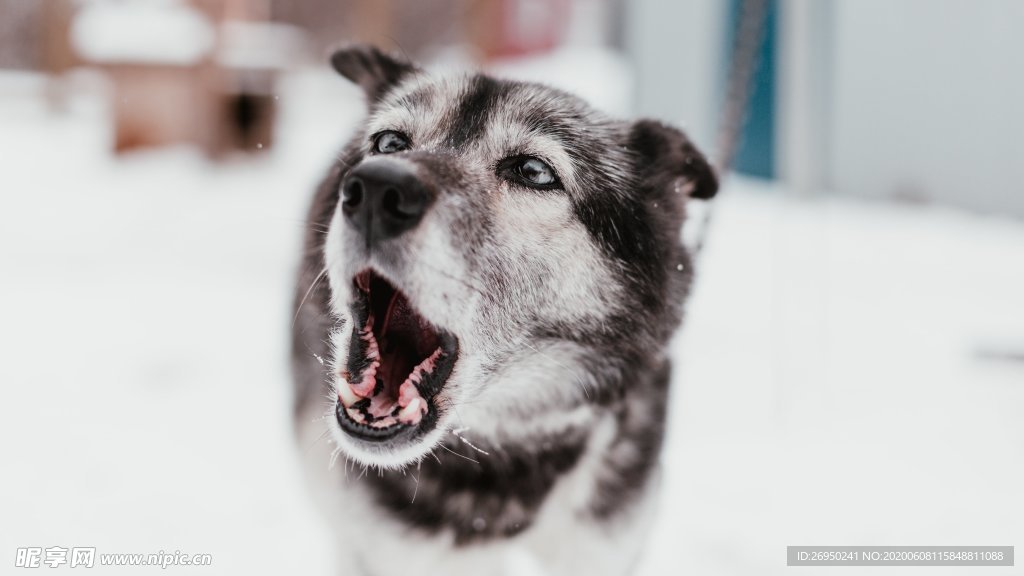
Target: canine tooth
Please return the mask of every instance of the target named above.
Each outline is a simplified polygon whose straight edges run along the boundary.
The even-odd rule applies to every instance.
[[[407,406],[402,409],[398,416],[399,421],[411,424],[419,420],[422,414],[425,410],[425,406],[423,405],[423,401],[419,396],[411,400]]]
[[[404,407],[408,406],[413,399],[417,399],[421,397],[413,382],[406,380],[400,387],[398,401],[399,406]]]
[[[349,407],[360,399],[351,386],[346,380],[340,379],[337,386],[337,392],[345,407]]]

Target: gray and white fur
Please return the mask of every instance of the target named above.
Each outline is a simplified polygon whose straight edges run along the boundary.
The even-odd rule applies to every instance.
[[[370,113],[317,190],[310,210],[295,304],[298,309],[293,335],[296,425],[320,507],[335,530],[340,573],[373,576],[425,574],[628,574],[640,550],[655,503],[657,466],[664,429],[670,367],[666,344],[680,323],[693,269],[680,235],[688,199],[713,197],[718,187],[714,171],[681,131],[652,120],[624,121],[607,117],[570,94],[538,84],[510,81],[476,73],[438,77],[371,47],[355,46],[334,53],[333,68],[365,90]],[[450,363],[429,390],[419,389],[421,413],[363,424],[351,423],[341,397],[358,400],[346,387],[365,363],[360,333],[374,296],[361,293],[370,276],[389,294],[400,293],[425,333],[442,339],[441,357]],[[416,189],[413,224],[403,223],[407,189]],[[381,199],[365,210],[361,204],[379,191]]]

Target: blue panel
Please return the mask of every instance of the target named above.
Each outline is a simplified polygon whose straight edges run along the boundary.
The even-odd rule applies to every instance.
[[[747,119],[743,129],[740,144],[736,152],[733,169],[739,173],[764,178],[775,178],[775,102],[777,35],[776,25],[778,8],[778,0],[767,0],[767,12],[764,31],[758,56],[759,60],[748,107]],[[727,36],[728,46],[727,53],[731,59],[735,33],[738,27],[740,0],[732,0],[729,19],[730,25]],[[728,62],[725,69],[728,74],[729,67]]]

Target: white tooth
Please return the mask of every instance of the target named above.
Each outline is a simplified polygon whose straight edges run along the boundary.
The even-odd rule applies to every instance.
[[[342,401],[345,407],[349,407],[360,399],[355,393],[347,381],[343,378],[339,378],[337,386],[338,394]]]
[[[420,415],[420,409],[422,398],[416,397],[411,400],[407,406],[400,411],[397,417],[401,421],[410,423],[419,419]]]

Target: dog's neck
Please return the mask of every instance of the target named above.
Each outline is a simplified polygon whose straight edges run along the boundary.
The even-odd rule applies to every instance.
[[[451,529],[458,544],[513,536],[531,526],[558,482],[575,472],[586,475],[593,496],[580,505],[579,513],[607,518],[629,506],[635,494],[643,488],[660,452],[668,378],[668,363],[649,374],[636,376],[634,396],[593,408],[595,416],[588,424],[520,443],[504,442],[500,444],[453,435],[417,464],[398,471],[365,474],[356,482],[368,488],[377,504],[407,524],[431,533]]]
[[[486,447],[467,444],[458,440],[442,444],[418,464],[401,471],[386,471],[381,474],[368,474],[359,481],[366,482],[378,504],[413,526],[434,533],[447,529],[454,530],[456,543],[462,544],[475,541],[512,536],[529,527],[547,496],[561,476],[569,472],[577,465],[587,446],[587,435],[577,433],[528,449],[520,446]]]

